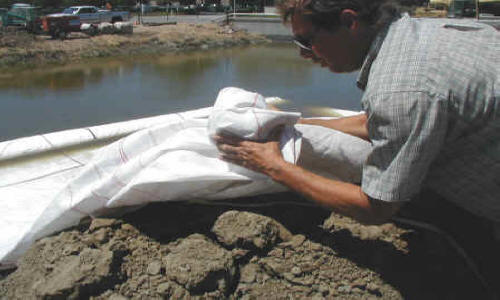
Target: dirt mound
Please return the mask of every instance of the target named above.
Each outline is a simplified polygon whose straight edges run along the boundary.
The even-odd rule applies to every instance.
[[[9,47],[30,47],[36,41],[36,37],[35,36],[24,31],[0,31],[0,48]]]
[[[263,37],[241,31],[237,32],[228,27],[222,27],[215,24],[178,24],[176,25],[152,26],[134,26],[134,34],[106,34],[94,36],[89,36],[79,32],[72,33],[64,40],[55,40],[43,35],[32,35],[25,32],[0,32],[0,68],[40,66],[46,64],[64,64],[70,62],[80,61],[88,58],[159,54],[170,52],[200,49],[204,50],[214,48],[261,43],[269,41]]]
[[[315,299],[331,298],[348,299],[443,299],[484,298],[484,290],[461,258],[449,244],[436,234],[405,229],[392,224],[377,226],[365,226],[317,207],[283,204],[283,200],[304,201],[291,193],[254,198],[240,199],[231,202],[237,206],[244,205],[248,207],[194,205],[185,203],[165,203],[153,204],[118,219],[95,219],[78,227],[38,241],[23,258],[18,269],[0,281],[0,295],[5,299],[202,299],[286,299],[290,298]],[[260,206],[274,201],[275,206]]]

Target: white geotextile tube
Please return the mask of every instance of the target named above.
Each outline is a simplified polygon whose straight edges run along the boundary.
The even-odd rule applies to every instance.
[[[6,142],[0,161],[0,178],[9,178],[8,182],[1,180],[0,187],[0,268],[13,267],[21,255],[38,239],[75,225],[83,218],[109,214],[125,207],[137,207],[153,201],[184,201],[196,199],[212,200],[229,199],[285,191],[285,187],[263,175],[218,159],[219,154],[210,136],[216,133],[229,133],[249,139],[262,140],[277,126],[285,126],[279,142],[284,158],[291,163],[296,163],[299,159],[301,144],[304,139],[304,153],[301,157],[306,167],[316,168],[309,156],[315,156],[325,160],[321,170],[328,172],[328,164],[335,174],[348,181],[358,181],[361,173],[361,165],[369,151],[369,143],[339,132],[314,126],[301,125],[293,126],[300,114],[266,110],[265,99],[258,94],[235,88],[226,88],[221,91],[213,109],[206,109],[148,119],[143,122],[125,123],[118,127],[101,127],[44,135],[49,137],[50,144],[45,139],[27,150],[15,145],[21,141]],[[94,143],[96,139],[115,141],[107,145],[95,148],[71,149],[78,146]],[[28,138],[21,143],[32,145]],[[47,151],[59,155],[45,155]],[[40,141],[39,137],[34,137],[32,141]]]
[[[119,207],[141,205],[154,201],[186,200],[191,199],[223,199],[281,191],[286,189],[264,176],[241,167],[226,163],[218,159],[218,151],[207,133],[209,110],[202,110],[147,119],[143,122],[128,122],[115,126],[78,129],[2,143],[0,162],[0,176],[4,178],[0,184],[0,226],[3,232],[0,238],[0,267],[6,268],[15,264],[17,260],[35,240],[75,225],[84,217],[106,214]],[[276,125],[293,124],[299,117],[298,113],[261,112],[266,103],[262,96],[239,89],[229,88],[222,91],[216,102],[217,107],[237,106],[242,111],[246,103],[250,103],[245,114],[252,118],[238,118],[237,122],[246,122],[239,128],[254,127],[257,122],[262,130],[269,131]],[[291,127],[282,134],[283,153],[294,164],[299,156],[300,139]],[[126,136],[104,147],[81,152],[69,150],[73,147],[95,143],[96,140],[115,139],[120,136]],[[228,128],[223,117],[211,122],[211,128],[217,128],[217,122]],[[220,105],[221,102],[229,102],[234,105]]]
[[[109,139],[114,139],[128,135],[139,130],[163,123],[168,123],[176,120],[180,120],[196,118],[206,118],[211,114],[212,107],[208,107],[180,113],[163,115],[145,118],[89,127],[67,130],[34,136],[15,139],[8,141],[0,142],[0,163],[8,160],[31,155],[35,155],[49,151],[71,148],[73,146],[102,141]]]

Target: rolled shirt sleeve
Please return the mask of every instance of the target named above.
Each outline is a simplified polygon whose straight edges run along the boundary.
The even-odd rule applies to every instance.
[[[404,92],[384,93],[363,98],[363,106],[368,116],[368,132],[373,148],[363,167],[362,190],[370,197],[385,201],[406,201],[419,192],[431,164],[438,154],[444,143],[447,129],[447,101],[438,97],[433,97],[426,92]]]

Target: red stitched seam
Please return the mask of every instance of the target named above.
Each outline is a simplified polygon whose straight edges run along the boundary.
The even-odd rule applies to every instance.
[[[123,147],[124,139],[122,139],[119,144],[119,152],[121,159],[122,162],[125,163],[129,160],[128,159],[126,155]]]

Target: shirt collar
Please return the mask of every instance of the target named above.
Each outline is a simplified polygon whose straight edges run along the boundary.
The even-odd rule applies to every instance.
[[[367,85],[370,71],[373,62],[376,58],[386,36],[389,30],[390,25],[396,20],[392,20],[394,21],[390,22],[385,26],[380,31],[376,36],[374,40],[371,45],[367,55],[361,68],[357,80],[357,84],[358,88],[364,91]],[[407,14],[403,15],[404,16]]]

